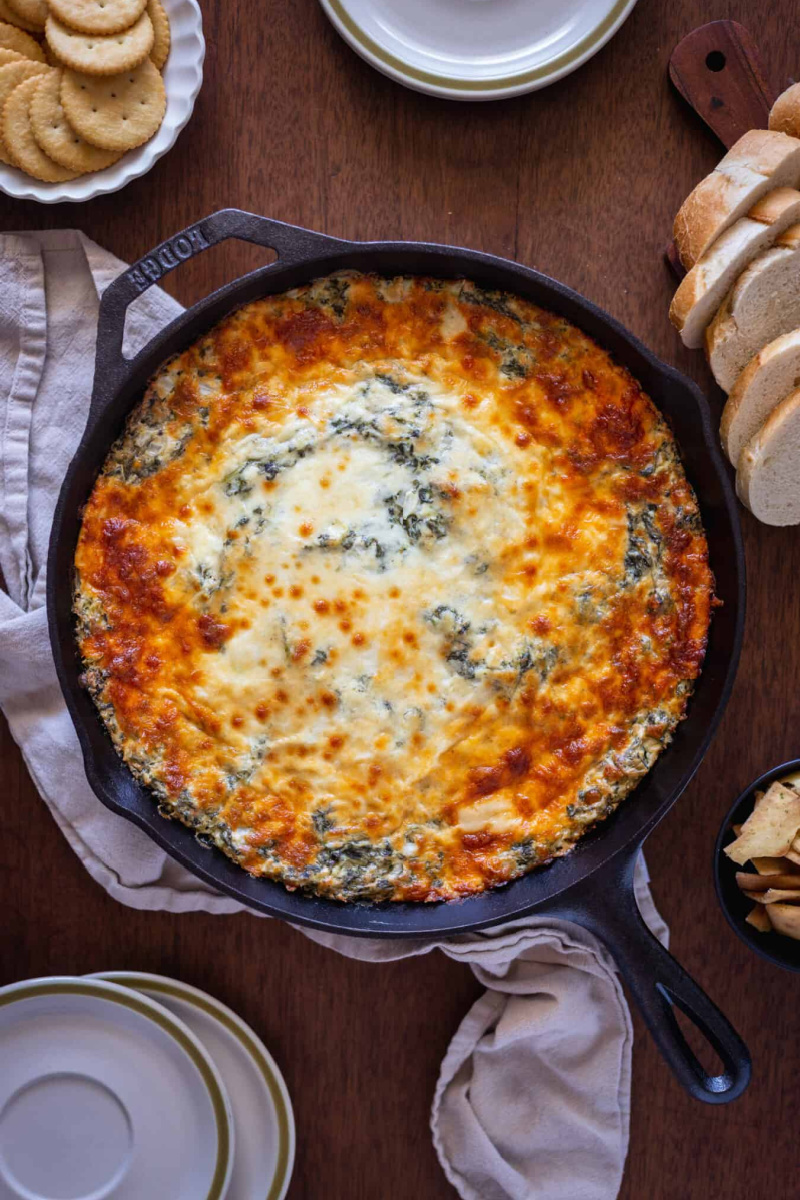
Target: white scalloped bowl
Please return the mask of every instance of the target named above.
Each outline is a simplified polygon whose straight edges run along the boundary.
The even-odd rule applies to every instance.
[[[119,190],[132,180],[147,173],[159,158],[168,152],[190,118],[202,81],[202,70],[205,52],[201,12],[197,0],[161,0],[168,14],[171,31],[171,49],[164,71],[167,105],[163,122],[154,136],[143,145],[127,153],[116,163],[107,169],[82,176],[70,182],[56,184],[39,182],[15,168],[0,163],[0,190],[13,197],[47,203],[67,201],[86,201],[99,195]]]

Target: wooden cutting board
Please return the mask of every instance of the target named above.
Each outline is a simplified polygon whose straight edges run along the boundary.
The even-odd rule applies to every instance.
[[[696,28],[677,45],[670,58],[669,71],[671,82],[728,150],[748,129],[767,128],[769,113],[776,97],[765,79],[758,51],[747,29],[734,20],[717,20]],[[674,244],[670,242],[665,252],[666,258],[678,277],[685,275]]]

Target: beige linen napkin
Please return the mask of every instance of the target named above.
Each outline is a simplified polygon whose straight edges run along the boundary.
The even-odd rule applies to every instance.
[[[135,908],[230,913],[243,911],[237,903],[214,892],[172,860],[140,831],[96,800],[87,783],[77,740],[57,683],[47,635],[44,582],[49,529],[60,483],[83,430],[90,401],[99,294],[124,265],[75,230],[0,236],[0,564],[8,592],[0,592],[0,703],[38,790],[63,833],[91,875],[114,898]],[[430,1117],[434,1141],[445,1174],[464,1200],[611,1200],[618,1191],[628,1145],[632,1031],[629,1014],[613,963],[594,937],[575,924],[540,917],[440,943],[353,939],[303,931],[318,942],[349,956],[378,962],[439,950],[469,965],[487,989],[457,1030],[442,1066]],[[124,349],[129,355],[182,309],[159,289],[150,289],[130,311]],[[654,907],[642,861],[635,881],[640,907],[651,928],[666,943],[667,929]]]

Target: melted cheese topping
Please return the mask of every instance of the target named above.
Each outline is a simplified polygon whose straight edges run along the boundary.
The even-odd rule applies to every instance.
[[[111,453],[87,505],[76,557],[76,611],[87,680],[112,737],[134,773],[157,793],[163,812],[186,821],[249,870],[339,898],[438,899],[468,894],[509,879],[567,849],[586,827],[611,810],[649,768],[681,716],[704,652],[713,586],[697,507],[665,425],[633,379],[577,329],[517,297],[482,292],[469,283],[340,275],[242,308],[158,372]]]

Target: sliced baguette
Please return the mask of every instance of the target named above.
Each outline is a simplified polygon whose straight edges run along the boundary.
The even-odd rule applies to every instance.
[[[669,310],[670,320],[679,331],[683,343],[692,348],[702,347],[705,330],[738,276],[756,256],[771,245],[781,233],[791,225],[800,221],[800,192],[792,188],[778,188],[768,193],[744,216],[728,228],[714,241],[684,278],[676,292]]]
[[[715,170],[698,184],[682,205],[675,219],[673,235],[683,266],[689,271],[713,241],[736,220],[743,215],[768,191],[783,186],[796,187],[800,181],[800,140],[776,131],[752,130],[742,136],[720,162]]]
[[[777,98],[770,111],[768,124],[770,130],[782,132],[795,137],[800,137],[800,83],[795,83],[788,88]]]
[[[791,392],[800,389],[800,327],[773,340],[753,357],[734,383],[722,414],[720,432],[723,447],[733,466],[737,464],[743,447],[757,431],[779,402]]]
[[[780,402],[757,432],[745,445],[739,459],[737,477],[737,491],[741,500],[759,520],[769,525],[780,526],[800,524],[800,390],[796,390]]]
[[[800,224],[794,224],[777,239],[773,248],[762,253],[745,269],[726,298],[706,332],[706,350],[710,366],[717,381],[726,392],[730,392],[739,375],[753,356],[775,338],[800,326]]]

